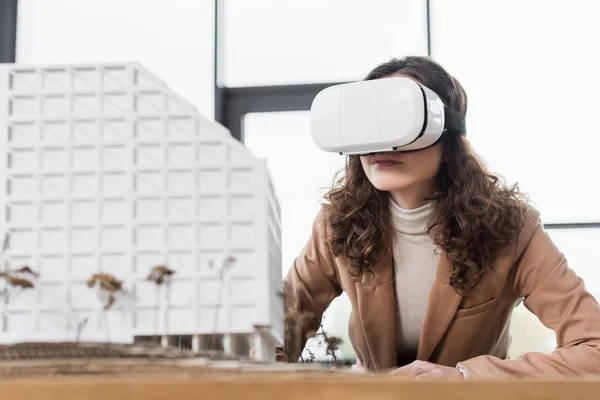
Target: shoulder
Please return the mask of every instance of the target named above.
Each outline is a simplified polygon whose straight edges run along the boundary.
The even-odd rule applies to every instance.
[[[519,258],[528,247],[530,247],[535,238],[545,237],[549,243],[551,241],[544,232],[542,223],[540,213],[533,205],[527,205],[524,215],[522,226],[516,237],[516,252]],[[539,240],[535,241],[539,243]]]
[[[538,227],[542,226],[540,213],[533,205],[527,204],[526,209],[523,221],[523,225],[521,229],[521,235],[527,238],[531,238]]]
[[[331,228],[330,219],[333,211],[333,206],[329,204],[322,204],[313,222],[312,231],[311,233],[312,239],[319,248],[324,252],[332,254],[330,243],[332,229]]]
[[[320,208],[315,218],[314,222],[314,226],[319,235],[324,238],[328,238],[331,234],[331,218],[335,213],[335,207],[331,204],[323,203]]]

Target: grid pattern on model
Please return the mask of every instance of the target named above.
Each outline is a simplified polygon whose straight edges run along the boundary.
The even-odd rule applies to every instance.
[[[168,89],[165,84],[137,64],[39,67],[3,66],[0,82],[9,91],[0,109],[0,122],[4,130],[0,170],[5,186],[2,195],[5,228],[11,239],[5,267],[31,266],[42,274],[35,290],[26,290],[8,304],[8,330],[2,334],[60,340],[73,333],[78,321],[88,318],[88,325],[82,332],[83,337],[128,341],[133,335],[232,333],[249,333],[254,325],[276,325],[282,318],[281,302],[276,299],[281,281],[280,211],[264,162],[256,159],[221,126],[200,116],[194,107]],[[84,284],[92,274],[102,271],[124,280],[124,290],[115,306],[104,314],[96,293]],[[176,270],[170,285],[160,287],[145,279],[151,268],[162,263]],[[269,235],[263,235],[258,221],[267,220]],[[266,258],[268,265],[259,265]]]

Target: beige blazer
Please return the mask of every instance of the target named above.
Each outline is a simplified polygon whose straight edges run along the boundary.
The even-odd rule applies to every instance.
[[[475,288],[460,294],[448,284],[452,264],[442,252],[436,278],[431,290],[421,332],[417,359],[449,366],[463,365],[475,379],[514,376],[564,376],[586,374],[600,375],[600,307],[592,295],[585,290],[583,281],[568,267],[566,260],[543,229],[537,211],[532,210],[531,216],[511,245],[502,250]],[[361,362],[368,370],[385,371],[396,367],[395,301],[391,252],[382,258],[374,268],[375,274],[364,274],[359,277],[353,276],[348,258],[334,256],[326,238],[329,229],[323,209],[315,220],[310,238],[299,256],[292,265],[285,279],[286,291],[296,296],[295,309],[314,313],[315,319],[305,330],[317,330],[323,313],[333,299],[345,291],[352,304],[348,335]],[[509,327],[512,311],[521,301],[548,327],[556,332],[557,349],[551,354],[528,353],[515,360],[506,360],[511,339]],[[296,360],[300,354],[291,354]]]

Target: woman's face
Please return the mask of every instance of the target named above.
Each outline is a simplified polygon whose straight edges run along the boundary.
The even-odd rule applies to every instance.
[[[415,189],[421,186],[425,188],[428,187],[434,189],[435,183],[435,178],[441,166],[443,158],[441,143],[427,149],[407,153],[397,152],[392,152],[378,153],[370,155],[361,156],[361,163],[366,175],[373,186],[382,191],[399,192],[409,189]]]
[[[380,153],[373,155],[361,156],[361,163],[366,174],[371,183],[379,190],[393,192],[401,192],[410,189],[425,192],[430,192],[435,190],[435,178],[439,170],[443,160],[442,149],[442,144],[438,144],[427,149],[407,153],[397,152],[392,152]],[[405,75],[401,73],[395,73],[389,77],[405,77],[416,81],[413,77]],[[423,190],[419,190],[420,186]]]

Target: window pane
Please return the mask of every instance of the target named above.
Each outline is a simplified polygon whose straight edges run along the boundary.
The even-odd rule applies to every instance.
[[[209,0],[59,0],[20,0],[19,8],[17,62],[22,63],[91,63],[135,61],[139,62],[166,81],[169,86],[197,107],[204,116],[212,118],[214,113],[214,0]]]
[[[281,208],[283,255],[283,274],[285,274],[306,243],[310,235],[313,222],[320,207],[320,203],[324,189],[329,186],[335,173],[344,167],[345,158],[336,154],[323,152],[314,145],[310,132],[310,113],[306,111],[287,112],[249,113],[244,117],[244,133],[245,145],[254,155],[266,159]],[[327,334],[341,337],[345,342],[340,348],[340,356],[344,358],[354,358],[354,353],[348,337],[348,321],[351,307],[348,298],[344,295],[334,301],[325,314],[324,323]],[[309,344],[318,359],[327,359],[324,349],[313,340]]]
[[[505,176],[508,182],[518,181],[541,211],[544,222],[581,221],[600,220],[598,173],[600,169],[600,159],[597,154],[600,146],[600,133],[594,119],[600,107],[600,74],[600,49],[596,40],[600,35],[600,26],[597,21],[600,3],[581,0],[562,2],[505,0],[501,1],[456,0],[451,1],[431,0],[432,56],[462,82],[469,96],[468,136],[476,151],[481,154],[493,170]]]
[[[560,251],[564,253],[568,261],[570,267],[584,280],[587,290],[591,292],[597,299],[600,299],[600,270],[598,267],[598,260],[600,260],[600,228],[596,229],[556,229],[548,230],[548,232]]]
[[[244,144],[255,156],[266,159],[281,208],[283,253],[283,268],[285,273],[304,246],[310,234],[314,219],[319,209],[324,188],[329,186],[335,173],[343,167],[345,158],[339,155],[322,151],[313,143],[310,131],[310,115],[308,111],[249,113],[244,116]]]
[[[548,231],[552,239],[560,250],[565,254],[571,268],[584,280],[587,290],[598,299],[600,299],[600,272],[597,266],[597,261],[600,257],[600,229],[554,229]],[[542,324],[537,317],[522,306],[518,306],[513,315],[511,329],[513,340],[510,351],[510,357],[514,359],[524,353],[533,351],[549,353],[555,349],[556,341],[554,332]]]
[[[410,54],[427,55],[426,0],[374,0],[370,1],[344,0],[226,0],[224,5],[223,54],[223,68],[219,81],[223,86],[252,86],[278,84],[354,80],[362,79],[373,67],[391,58]]]

